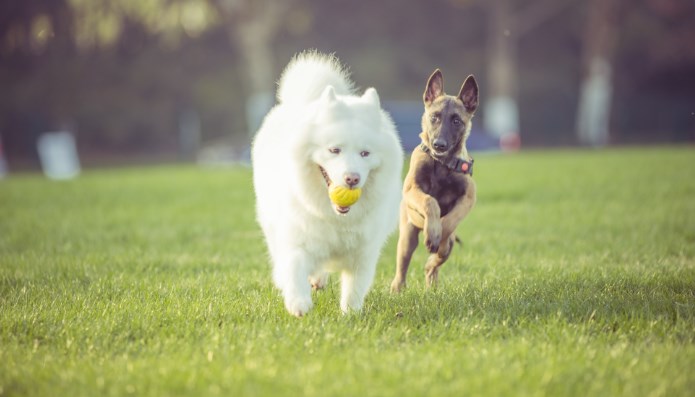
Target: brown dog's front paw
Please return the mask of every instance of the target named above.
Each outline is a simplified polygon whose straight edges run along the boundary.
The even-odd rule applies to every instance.
[[[433,240],[426,239],[425,244],[427,248],[428,252],[432,253],[436,253],[438,251],[439,247],[439,243],[438,239],[435,243]]]
[[[395,279],[391,282],[390,291],[392,293],[400,293],[406,286],[405,280]]]
[[[437,223],[431,223],[426,226],[424,236],[424,241],[426,247],[430,253],[434,253],[438,251],[441,240],[441,224]]]

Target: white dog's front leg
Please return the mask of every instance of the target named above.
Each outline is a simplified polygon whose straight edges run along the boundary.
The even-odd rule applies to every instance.
[[[313,290],[320,290],[325,288],[328,282],[328,275],[329,274],[324,271],[320,271],[320,272],[314,274],[309,277],[309,281],[311,285]]]
[[[371,258],[365,260],[350,269],[343,270],[341,277],[341,308],[344,314],[350,311],[360,311],[363,305],[365,297],[370,288],[374,278],[376,264],[377,255]]]
[[[302,251],[296,251],[284,258],[280,258],[276,265],[274,278],[282,291],[285,305],[289,313],[295,316],[300,317],[307,313],[313,306],[311,298],[311,286],[308,279],[314,264],[310,262],[309,255]]]

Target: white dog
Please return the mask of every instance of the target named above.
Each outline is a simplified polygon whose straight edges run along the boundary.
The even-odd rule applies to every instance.
[[[368,88],[362,96],[357,96],[347,73],[335,57],[314,52],[306,52],[296,56],[286,68],[279,83],[278,103],[266,117],[253,143],[252,157],[258,221],[264,233],[273,265],[273,280],[282,293],[287,311],[296,316],[302,316],[312,308],[311,290],[323,288],[327,282],[327,272],[341,271],[341,308],[343,312],[359,311],[374,278],[376,263],[385,240],[397,224],[402,183],[403,152],[394,125],[388,114],[381,109],[376,89]],[[330,201],[328,188],[334,184],[354,189],[361,188],[363,193],[354,206],[342,207]]]

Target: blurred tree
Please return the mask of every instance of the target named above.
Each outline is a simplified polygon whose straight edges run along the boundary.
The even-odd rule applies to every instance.
[[[582,58],[584,74],[580,89],[579,107],[577,113],[577,136],[580,143],[592,146],[602,146],[608,143],[611,108],[613,92],[613,59],[620,29],[623,0],[590,0],[588,4],[588,12]]]
[[[615,142],[694,141],[695,136],[695,61],[695,4],[692,0],[645,0],[638,2],[624,2],[620,22],[620,32],[612,59],[615,72],[613,78],[615,96],[612,102],[610,141]]]
[[[92,0],[71,0],[82,20],[81,41],[88,43],[110,43],[122,34],[125,20],[139,21],[153,33],[159,34],[166,43],[176,44],[184,33],[197,35],[218,21],[226,32],[231,46],[237,50],[240,56],[244,94],[246,101],[247,129],[250,136],[259,126],[262,118],[272,105],[275,79],[273,42],[293,1],[255,0],[152,0],[145,2],[133,0],[103,0],[95,4]]]
[[[24,153],[33,151],[37,134],[50,130],[67,128],[74,131],[80,126],[79,142],[111,147],[165,145],[178,113],[185,110],[196,80],[179,78],[182,67],[194,66],[188,58],[179,62],[166,61],[168,54],[181,48],[182,40],[201,35],[215,19],[206,10],[206,1],[167,0],[142,2],[136,1],[37,0],[33,1],[9,0],[0,3],[0,83],[4,88],[0,98],[0,127],[4,132],[9,150]]]
[[[522,6],[510,0],[485,0],[484,4],[488,12],[487,62],[490,75],[488,81],[488,95],[485,100],[485,111],[484,126],[492,134],[513,148],[517,147],[520,130],[519,113],[517,101],[517,86],[519,78],[517,67],[517,43],[524,36],[574,3],[567,0],[546,0],[524,1]]]
[[[260,126],[262,119],[274,103],[274,83],[276,79],[274,68],[276,62],[272,45],[275,38],[283,23],[284,19],[292,4],[291,0],[276,1],[272,0],[208,0],[212,7],[217,10],[230,39],[234,43],[241,54],[243,65],[243,80],[246,93],[246,114],[248,134],[250,138]]]
[[[73,14],[66,0],[46,0],[26,1],[11,0],[0,3],[0,60],[13,62],[13,66],[19,70],[31,70],[38,67],[37,63],[54,66],[64,65],[74,58],[75,50],[72,35],[74,24]],[[31,105],[40,109],[44,119],[40,122],[46,128],[55,129],[69,127],[73,124],[74,103],[64,97],[73,91],[73,81],[60,73],[54,67],[46,69],[45,73],[38,74],[32,83],[43,86],[42,95],[32,99]],[[15,98],[3,98],[6,102],[3,107],[11,107],[14,101],[26,99],[21,97]],[[9,115],[0,113],[0,122],[6,121],[1,118],[9,118]]]
[[[68,0],[77,22],[74,34],[74,39],[79,47],[84,50],[89,50],[97,48],[105,48],[116,43],[129,33],[127,28],[137,25],[142,28],[149,34],[156,36],[165,47],[176,48],[184,37],[196,37],[212,27],[218,20],[215,11],[209,8],[206,0],[150,0],[146,1],[130,0]]]
[[[221,138],[243,147],[270,103],[278,71],[294,53],[309,47],[336,53],[350,65],[359,84],[377,87],[384,101],[418,99],[424,80],[436,66],[452,79],[471,72],[481,77],[484,103],[481,113],[486,126],[505,112],[496,111],[495,100],[510,109],[511,118],[491,129],[501,136],[521,129],[526,143],[533,145],[576,143],[581,63],[587,72],[591,53],[607,53],[614,72],[612,78],[611,142],[634,141],[636,134],[650,140],[695,140],[695,119],[692,115],[695,80],[692,71],[695,65],[695,5],[691,0],[606,0],[605,4],[567,0],[451,0],[432,2],[313,0],[294,0],[290,3],[259,0],[6,0],[0,2],[0,130],[10,162],[18,152],[26,155],[35,151],[36,134],[71,123],[79,128],[77,139],[81,151],[124,153],[176,153],[180,118],[191,110],[198,112],[203,141],[216,141]],[[612,44],[607,52],[591,44],[600,36],[590,21],[613,13],[595,11],[615,1],[621,1]]]

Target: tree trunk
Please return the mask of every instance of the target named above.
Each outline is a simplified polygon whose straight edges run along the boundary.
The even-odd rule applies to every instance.
[[[274,84],[277,79],[274,70],[275,61],[272,50],[272,35],[268,28],[257,21],[239,23],[235,28],[235,35],[237,47],[241,53],[244,78],[244,87],[246,94],[246,122],[249,141],[255,135],[264,117],[274,104]]]
[[[609,133],[613,83],[612,76],[612,58],[618,35],[618,20],[621,0],[591,0],[589,4],[588,17],[584,42],[584,50],[583,59],[584,75],[580,90],[580,95],[577,113],[576,133],[580,143],[596,147],[603,146],[609,142]]]
[[[517,79],[516,66],[516,41],[512,27],[514,23],[509,0],[489,0],[488,9],[490,21],[490,30],[488,34],[488,69],[490,73],[488,84],[488,95],[485,101],[485,117],[483,123],[486,129],[494,136],[502,141],[517,140],[519,132],[519,116],[516,95],[517,88],[516,83]]]
[[[283,20],[284,15],[291,5],[291,1],[259,0],[207,0],[217,10],[228,28],[229,40],[234,43],[241,54],[242,72],[246,102],[246,113],[247,135],[249,143],[260,126],[264,116],[270,109],[274,103],[275,73],[275,61],[272,49],[272,42]]]

